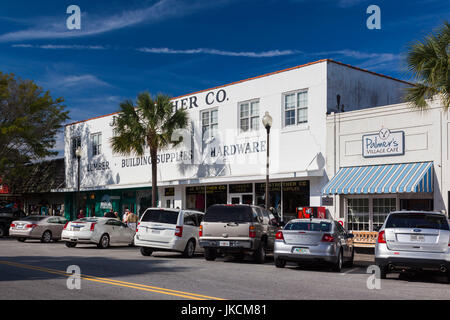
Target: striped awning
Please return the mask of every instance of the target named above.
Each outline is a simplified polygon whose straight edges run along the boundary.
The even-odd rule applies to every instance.
[[[322,190],[322,194],[372,194],[395,193],[401,193],[422,192],[429,193],[433,191],[433,162],[420,162],[418,163],[410,163],[352,167],[345,167],[340,169],[337,173]]]

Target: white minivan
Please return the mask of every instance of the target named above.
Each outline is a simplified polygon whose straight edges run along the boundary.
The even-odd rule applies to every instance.
[[[148,208],[143,214],[138,224],[134,240],[134,245],[140,247],[141,254],[145,256],[150,256],[155,251],[173,251],[183,253],[183,256],[191,258],[196,253],[202,253],[203,249],[199,245],[198,238],[199,232],[199,227],[203,219],[204,213],[202,212],[191,210],[156,208]]]

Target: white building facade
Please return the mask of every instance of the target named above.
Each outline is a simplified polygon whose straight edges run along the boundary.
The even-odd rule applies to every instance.
[[[426,210],[443,211],[448,214],[450,198],[450,115],[443,108],[438,98],[429,102],[429,108],[424,111],[414,110],[406,103],[341,113],[333,113],[327,116],[327,145],[326,170],[329,181],[323,190],[323,196],[331,199],[329,208],[336,220],[341,220],[349,230],[360,231],[377,231],[391,210]]]
[[[160,206],[196,209],[204,211],[210,205],[216,203],[242,203],[265,204],[266,131],[261,120],[266,111],[274,118],[270,136],[270,203],[285,218],[294,217],[298,207],[322,206],[322,189],[329,180],[326,164],[328,139],[327,132],[327,113],[368,108],[400,102],[403,92],[408,83],[329,60],[315,62],[175,98],[173,102],[174,107],[188,110],[190,126],[186,131],[178,133],[184,137],[185,143],[175,148],[160,151],[158,155],[158,200]],[[151,202],[151,169],[149,153],[142,157],[134,155],[124,156],[112,153],[110,142],[115,113],[67,125],[65,129],[66,193],[66,216],[73,217],[76,206],[84,208],[88,215],[100,215],[111,208],[121,214],[126,207],[140,214]],[[79,172],[75,150],[79,145],[82,150]],[[76,205],[75,194],[80,194]],[[78,175],[80,182],[78,193]]]

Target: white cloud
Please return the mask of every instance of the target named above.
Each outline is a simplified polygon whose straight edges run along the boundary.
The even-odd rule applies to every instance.
[[[100,45],[56,45],[50,44],[42,45],[20,44],[14,44],[10,46],[16,48],[29,48],[48,49],[53,50],[66,49],[87,50],[105,50],[109,49],[109,47]]]
[[[227,51],[215,49],[205,48],[189,49],[185,49],[181,50],[168,48],[138,48],[137,51],[148,53],[161,54],[186,54],[190,55],[195,54],[205,54],[214,55],[229,56],[240,57],[261,58],[274,57],[290,55],[301,53],[300,51],[294,50],[274,50],[258,52],[250,52],[242,51],[244,52]]]
[[[0,35],[0,42],[6,42],[43,39],[52,39],[73,38],[99,34],[143,23],[153,23],[168,19],[187,15],[197,11],[228,3],[233,0],[221,0],[209,1],[193,0],[189,1],[183,0],[160,0],[150,6],[142,9],[124,11],[118,14],[101,16],[82,12],[81,25],[81,30],[67,30],[65,21],[62,17],[46,18],[42,18],[35,22],[34,26],[28,29],[10,32]]]

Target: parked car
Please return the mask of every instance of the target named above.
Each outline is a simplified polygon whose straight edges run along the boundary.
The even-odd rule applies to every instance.
[[[389,272],[394,272],[410,270],[421,270],[425,269],[438,270],[442,273],[447,275],[448,282],[450,279],[450,236],[449,223],[446,216],[442,213],[436,212],[401,211],[390,213],[384,223],[379,232],[377,242],[375,248],[375,260],[381,271],[381,278],[384,279]]]
[[[40,239],[44,243],[48,243],[52,241],[52,240],[57,241],[61,239],[61,235],[64,225],[68,222],[65,218],[57,216],[32,215],[19,220],[16,220],[11,223],[9,231],[9,235],[12,237],[16,237],[19,241],[23,242],[27,239]]]
[[[23,211],[16,208],[6,207],[2,208],[0,208],[0,238],[4,236],[7,236],[9,233],[10,224],[15,220],[20,219],[26,216],[24,212]]]
[[[278,229],[278,223],[274,216],[267,210],[258,206],[248,205],[228,205],[221,204],[210,206],[207,210],[200,228],[200,246],[204,248],[204,255],[206,260],[211,261],[215,260],[217,255],[221,253],[234,256],[239,259],[243,258],[245,254],[251,254],[255,262],[260,263],[264,263],[266,257],[266,253],[273,251],[275,238],[275,234]]]
[[[85,218],[82,218],[75,221],[69,222],[65,225],[62,234],[62,241],[65,241],[66,247],[74,247],[79,243],[90,243],[97,244],[98,248],[107,248],[111,245],[133,245],[133,241],[135,233],[135,230],[130,228],[119,220],[114,218],[96,217],[89,217]]]
[[[340,272],[344,264],[352,265],[354,257],[353,235],[347,232],[338,222],[328,219],[295,219],[288,222],[281,231],[277,232],[275,242],[274,259],[276,267],[282,268],[286,266],[286,261],[317,263],[324,263],[331,264],[336,272]]]
[[[175,209],[153,208],[148,208],[143,214],[137,228],[134,242],[136,246],[140,247],[141,254],[145,256],[149,256],[155,251],[168,251],[181,252],[184,256],[189,258],[193,257],[196,252],[202,252],[203,250],[198,244],[198,229],[205,213],[199,211]]]

